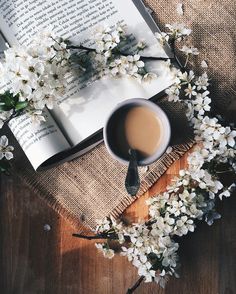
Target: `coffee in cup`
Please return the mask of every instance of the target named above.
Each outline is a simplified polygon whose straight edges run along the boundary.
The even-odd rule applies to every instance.
[[[116,159],[125,164],[128,164],[129,160],[129,150],[132,149],[136,150],[138,165],[147,165],[152,163],[159,158],[165,151],[168,146],[170,138],[170,126],[169,121],[164,111],[159,106],[148,100],[136,98],[138,99],[129,99],[119,104],[112,112],[108,118],[104,128],[104,138],[105,144],[110,154]]]

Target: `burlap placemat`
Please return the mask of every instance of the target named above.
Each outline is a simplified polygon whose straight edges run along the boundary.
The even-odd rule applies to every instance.
[[[81,157],[51,169],[44,171],[38,173],[34,172],[29,162],[20,148],[15,149],[15,156],[14,167],[17,172],[31,188],[35,192],[60,214],[67,219],[79,230],[85,226],[92,228],[96,227],[96,220],[109,215],[116,217],[122,213],[135,199],[127,194],[124,183],[127,170],[127,167],[112,159],[105,148],[104,144],[100,144],[90,152]],[[166,111],[170,119],[172,131],[172,135],[171,144],[174,145],[171,153],[163,155],[158,161],[146,168],[139,168],[141,179],[141,187],[138,196],[147,191],[175,160],[179,158],[192,146],[191,133],[184,115],[184,111],[180,105],[167,102],[163,99],[157,103]],[[14,140],[11,134],[11,141]]]
[[[124,188],[124,183],[126,168],[115,161],[108,155],[103,143],[89,153],[80,158],[64,164],[56,168],[35,174],[20,150],[17,158],[21,157],[20,161],[15,161],[15,167],[18,173],[40,197],[59,213],[68,220],[79,230],[82,223],[92,228],[96,225],[96,220],[110,214],[117,216],[136,199],[128,196]],[[214,1],[183,1],[184,7],[184,16],[178,16],[175,9],[178,1],[168,0],[147,0],[146,3],[155,11],[154,15],[161,29],[165,23],[186,22],[194,31],[192,43],[202,52],[195,61],[198,66],[203,58],[209,63],[208,73],[212,78],[212,88],[215,105],[232,117],[235,109],[235,100],[231,98],[235,92],[235,47],[234,43],[235,37],[235,4],[229,1],[218,2]],[[141,170],[141,187],[139,195],[146,191],[166,170],[170,165],[192,146],[192,142],[188,140],[188,143],[176,145],[170,154],[164,154],[160,160],[150,166],[148,171]],[[176,105],[165,105],[167,112],[176,112]]]

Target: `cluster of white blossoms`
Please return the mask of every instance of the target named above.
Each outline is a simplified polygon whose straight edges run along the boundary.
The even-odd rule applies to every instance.
[[[206,165],[213,163],[230,163],[236,172],[235,156],[236,152],[235,144],[236,136],[236,131],[229,126],[222,125],[218,118],[210,117],[211,105],[208,88],[209,84],[209,79],[206,72],[196,77],[193,71],[184,71],[173,69],[175,76],[175,83],[166,90],[169,101],[184,103],[187,110],[186,115],[194,131],[195,141],[198,143],[194,150],[188,157],[188,168],[179,172],[179,176],[174,178],[171,184],[167,187],[165,192],[147,200],[149,207],[149,221],[136,224],[126,225],[113,219],[107,218],[99,224],[96,233],[108,238],[118,240],[121,244],[121,255],[126,256],[133,265],[138,268],[138,274],[147,282],[155,281],[164,287],[168,277],[173,275],[177,276],[178,262],[177,250],[179,246],[174,240],[174,236],[182,236],[195,230],[196,220],[204,220],[210,225],[217,219],[221,217],[215,210],[215,202],[217,198],[229,197],[231,193],[236,187],[235,183],[225,188],[219,179],[215,170],[208,169]],[[170,33],[155,34],[163,45],[168,42],[171,38],[179,41],[190,34],[191,30],[187,29],[184,24],[166,25]],[[196,55],[200,52],[195,48],[183,46],[182,50],[188,55]],[[111,252],[107,253],[107,243],[96,245],[102,250],[105,256],[111,257]],[[205,60],[202,67],[207,68]]]
[[[168,30],[168,32],[160,32],[155,33],[156,38],[158,39],[161,45],[165,45],[166,44],[170,41],[171,42],[176,41],[180,41],[187,36],[188,36],[191,34],[192,30],[186,27],[187,26],[183,23],[175,23],[173,24],[167,24],[165,25]]]
[[[141,60],[140,59],[140,55],[136,54],[134,56],[130,55],[126,56],[122,56],[119,58],[117,58],[109,64],[109,68],[106,71],[106,73],[110,73],[110,75],[115,77],[128,76],[136,79],[141,82],[143,79],[143,81],[147,81],[156,77],[157,76],[153,73],[147,73],[145,70],[145,63]]]
[[[144,277],[146,282],[157,281],[163,288],[169,276],[172,275],[178,276],[175,270],[177,266],[178,257],[176,253],[178,249],[178,244],[171,239],[168,231],[163,230],[164,222],[163,224],[154,222],[155,223],[150,222],[137,224],[132,224],[131,226],[127,226],[122,223],[117,222],[112,218],[106,218],[97,226],[96,233],[100,236],[116,240],[121,244],[121,255],[126,256],[133,265],[138,268],[138,274]],[[114,256],[114,250],[109,247],[109,242],[96,244],[96,247],[103,252],[104,257],[111,258]],[[170,220],[166,219],[170,223],[174,223]],[[162,265],[160,270],[160,264]]]
[[[70,53],[63,41],[57,38],[52,33],[42,32],[34,38],[29,46],[15,46],[7,49],[4,53],[5,57],[1,67],[1,76],[5,83],[10,86],[10,92],[15,95],[19,95],[19,101],[27,101],[28,105],[27,110],[29,115],[35,116],[39,118],[39,120],[43,120],[42,111],[45,106],[51,109],[55,101],[57,101],[64,94],[67,83],[66,77],[69,71],[68,62],[70,57]]]
[[[169,276],[173,276],[179,277],[177,271],[179,266],[177,252],[179,245],[174,241],[173,237],[178,236],[180,237],[194,231],[195,227],[195,221],[204,219],[211,225],[214,219],[219,218],[219,214],[214,213],[214,207],[212,202],[218,194],[220,198],[229,196],[229,190],[223,190],[223,186],[221,182],[207,171],[200,167],[205,162],[198,159],[198,151],[194,151],[189,158],[189,166],[188,170],[181,170],[178,177],[174,179],[172,184],[168,186],[166,192],[149,199],[146,201],[149,206],[149,221],[142,223],[134,224],[127,226],[114,220],[113,218],[107,218],[99,223],[96,233],[108,239],[112,239],[119,240],[120,244],[125,243],[121,248],[121,255],[126,256],[133,265],[138,268],[138,274],[145,278],[145,282],[158,282],[163,288]],[[95,246],[103,251],[104,256],[110,258],[114,255],[114,250],[109,248],[106,242]]]
[[[113,27],[102,27],[98,29],[95,35],[96,53],[94,58],[96,62],[96,67],[100,67],[101,75],[109,75],[113,77],[125,77],[123,76],[134,78],[140,82],[143,81],[145,82],[153,79],[157,76],[155,74],[147,71],[145,64],[141,57],[138,53],[146,48],[146,45],[144,41],[137,42],[134,40],[130,41],[130,36],[125,31],[125,27],[118,25]],[[130,47],[131,42],[132,44],[131,54],[125,54],[124,52],[127,46]]]
[[[126,38],[125,33],[124,27],[119,25],[118,25],[113,28],[109,26],[102,26],[97,29],[94,37],[96,45],[96,52],[103,55],[107,58],[109,58],[112,54],[112,50],[120,44],[120,42]]]
[[[186,114],[188,119],[194,130],[195,140],[202,146],[198,152],[198,156],[202,158],[201,162],[205,160],[209,162],[216,157],[218,161],[225,162],[230,158],[234,158],[236,153],[235,146],[236,131],[229,126],[223,126],[216,117],[208,117],[211,109],[211,99],[209,96],[210,92],[208,91],[209,79],[206,72],[199,76],[195,76],[194,71],[186,72],[181,72],[181,70],[176,70],[175,75],[175,83],[169,88],[166,91],[169,101],[179,101],[185,104],[187,108]]]

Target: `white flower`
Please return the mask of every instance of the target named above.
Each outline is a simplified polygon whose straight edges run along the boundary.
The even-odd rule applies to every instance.
[[[202,165],[203,167],[204,162],[204,158],[201,152],[201,148],[199,151],[199,149],[195,151],[190,154],[187,159],[190,171],[191,170],[197,170],[201,169]]]
[[[185,53],[187,55],[192,55],[190,54],[194,55],[198,55],[199,53],[198,49],[191,46],[192,47],[188,47],[185,45],[179,50]]]
[[[174,85],[166,89],[165,92],[168,96],[168,101],[173,102],[171,101],[175,102],[179,101],[179,95],[180,93],[179,88],[179,84],[174,84]]]
[[[177,40],[181,40],[182,38],[182,37],[190,35],[192,31],[191,30],[191,29],[186,28],[185,24],[181,23],[176,23],[172,24],[166,24],[166,26],[170,31],[169,36],[170,34],[173,38]]]
[[[201,62],[201,67],[204,68],[208,68],[207,62],[204,60]]]
[[[110,55],[112,50],[116,47],[117,47],[121,40],[121,38],[124,38],[124,31],[122,27],[121,26],[117,26],[112,29],[112,28],[108,26],[105,26],[98,28],[95,34],[96,49],[97,53],[103,53],[108,52],[107,58]]]
[[[143,76],[140,72],[144,67],[145,66],[144,62],[140,59],[140,55],[136,54],[135,55],[123,56],[114,60],[114,61],[109,64],[110,70],[110,74],[113,76],[126,76],[135,78],[140,81],[143,79],[145,81],[150,80],[150,79],[155,77],[155,75],[151,73],[145,73]]]
[[[43,114],[43,112],[44,111],[35,109],[30,109],[29,111],[28,109],[26,114],[30,117],[33,124],[37,124],[35,125],[42,123],[40,122],[45,122],[46,120]]]
[[[9,119],[12,114],[12,111],[3,111],[5,112],[0,112],[0,129],[2,128],[6,120]]]
[[[154,73],[151,73],[149,72],[147,73],[143,76],[142,81],[146,82],[150,82],[158,76]]]
[[[109,219],[107,218],[105,218],[101,220],[97,220],[97,225],[98,223],[96,230],[94,230],[98,233],[100,233],[108,231],[111,229],[111,223]]]
[[[101,251],[102,251],[104,257],[110,259],[112,259],[114,256],[115,255],[114,250],[107,247],[107,244],[95,243],[95,247]]]
[[[178,3],[176,8],[177,14],[182,15],[183,15],[183,4],[182,3]]]
[[[193,100],[193,102],[194,110],[198,112],[200,114],[198,115],[202,115],[206,112],[204,111],[210,111],[211,107],[210,108],[211,99],[207,96],[209,93],[209,91],[205,91],[204,93],[198,93],[196,96],[195,100]]]
[[[11,160],[13,157],[13,153],[11,152],[15,149],[13,147],[8,145],[8,138],[4,135],[0,137],[0,159],[1,161],[4,157],[8,160]]]
[[[197,89],[198,91],[202,89],[205,90],[206,90],[209,85],[208,81],[209,81],[208,77],[206,72],[204,72],[201,76],[200,75],[195,83],[196,87],[197,85]]]
[[[170,154],[173,150],[174,149],[170,146],[169,146],[166,151],[167,154]]]
[[[128,260],[131,261],[133,260],[133,254],[134,256],[133,252],[134,254],[134,249],[132,246],[131,248],[121,247],[122,250],[121,255],[122,256],[127,256]]]
[[[225,190],[219,194],[220,201],[221,199],[222,201],[222,197],[230,197],[231,194],[229,190],[227,190],[229,189]]]
[[[143,50],[147,47],[147,43],[146,45],[145,41],[142,40],[138,42],[137,47],[138,50]]]
[[[156,31],[155,36],[162,46],[164,46],[167,42],[168,44],[169,39],[169,35],[164,32],[157,32]]]
[[[193,86],[189,83],[187,88],[183,91],[185,91],[185,96],[189,96],[190,99],[192,96],[193,95],[194,96],[198,95],[197,94],[196,90],[195,92],[196,86]]]
[[[178,77],[181,82],[181,84],[187,84],[192,82],[195,76],[193,71],[191,70],[188,72],[186,71],[182,73],[181,71],[178,71]]]
[[[136,54],[133,56],[129,55],[128,57],[127,55],[127,61],[133,65],[131,70],[137,72],[138,68],[141,68],[145,66],[144,62],[140,60],[140,55]]]
[[[154,279],[156,283],[160,285],[160,287],[165,288],[165,286],[169,278],[164,269],[163,268],[162,272],[158,272],[155,278]]]

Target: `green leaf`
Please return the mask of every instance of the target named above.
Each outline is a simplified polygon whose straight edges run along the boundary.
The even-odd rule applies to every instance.
[[[10,106],[8,106],[2,103],[0,105],[0,112],[7,111],[11,110],[13,108]]]
[[[14,95],[7,91],[7,92],[4,93],[1,100],[3,101],[1,102],[4,102],[6,106],[13,108],[15,107],[15,102]]]
[[[15,106],[15,110],[21,110],[27,107],[28,106],[28,102],[26,101],[20,101],[18,102],[17,102]]]
[[[14,95],[8,91],[4,92],[6,93],[0,94],[0,112],[3,111],[8,111],[12,109],[20,110],[26,107],[25,102],[19,102],[19,94],[15,95]]]
[[[14,96],[13,97],[15,104],[19,101],[19,99],[20,95],[18,94]]]

